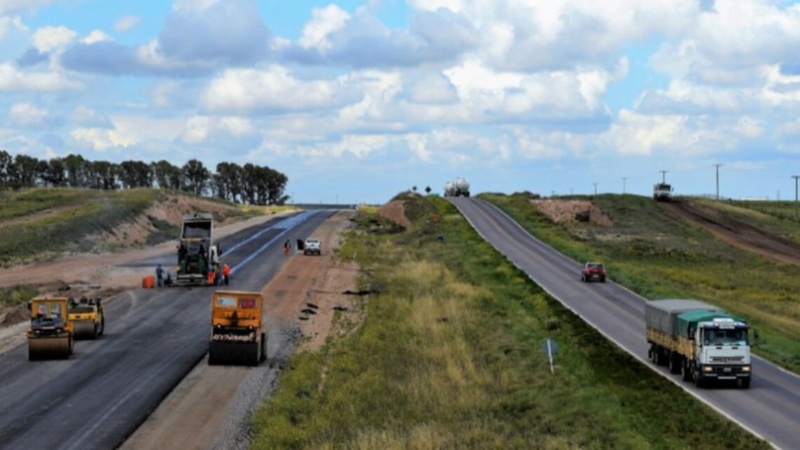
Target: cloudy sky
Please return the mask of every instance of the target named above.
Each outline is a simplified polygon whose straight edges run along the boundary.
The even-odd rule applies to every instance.
[[[90,160],[150,162],[165,159],[178,166],[195,157],[213,171],[220,161],[268,166],[288,175],[287,193],[300,202],[384,202],[400,191],[429,186],[438,193],[449,180],[466,177],[475,193],[529,191],[549,195],[607,193],[652,194],[652,184],[666,177],[678,194],[715,194],[717,172],[722,197],[795,199],[795,175],[800,175],[800,3],[774,0],[341,0],[337,1],[279,0],[0,0],[0,149],[44,159],[76,153]]]

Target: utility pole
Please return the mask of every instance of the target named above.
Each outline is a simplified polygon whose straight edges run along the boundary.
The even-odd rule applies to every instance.
[[[795,201],[797,204],[798,200],[798,180],[800,177],[800,175],[792,175],[794,176],[790,176],[795,179],[796,188],[795,191]]]
[[[622,190],[623,196],[626,192],[626,181],[627,177],[622,177],[623,183],[623,192]]]
[[[667,170],[663,170],[659,171],[662,173],[662,184],[666,184],[665,181],[665,175],[667,172]]]
[[[599,183],[595,182],[593,183],[594,187],[594,194],[596,197],[597,193],[597,184]]]
[[[719,167],[723,164],[714,164],[714,165],[716,169],[716,199],[718,202],[719,198]]]

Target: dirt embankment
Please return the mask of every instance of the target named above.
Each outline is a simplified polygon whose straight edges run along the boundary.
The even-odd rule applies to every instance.
[[[800,244],[772,235],[752,226],[724,215],[720,211],[680,200],[676,200],[666,205],[672,213],[704,228],[717,237],[738,247],[761,255],[782,262],[800,265]]]
[[[781,262],[800,265],[800,244],[770,234],[762,230],[724,215],[721,211],[691,203],[684,200],[677,199],[664,204],[671,213],[704,228],[718,238],[738,247]],[[566,224],[586,222],[602,226],[613,226],[612,222],[603,211],[588,201],[571,200],[544,199],[531,201],[532,205],[555,223]]]

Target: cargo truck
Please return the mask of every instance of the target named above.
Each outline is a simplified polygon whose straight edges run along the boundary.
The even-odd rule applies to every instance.
[[[646,335],[649,346],[648,356],[655,364],[668,366],[670,373],[681,373],[685,381],[694,381],[699,388],[711,382],[728,380],[737,382],[741,388],[750,388],[752,373],[747,323],[743,320],[730,315],[718,307],[697,300],[685,299],[668,299],[647,302],[645,309]]]

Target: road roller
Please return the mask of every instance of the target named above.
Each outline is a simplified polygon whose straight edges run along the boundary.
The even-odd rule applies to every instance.
[[[266,360],[267,352],[267,341],[262,319],[263,296],[258,292],[219,290],[212,295],[212,311],[208,361],[208,365],[247,365],[256,366],[262,361]]]
[[[57,297],[37,296],[28,303],[31,314],[31,323],[27,335],[29,360],[56,359],[67,359],[73,353],[73,330],[69,318],[68,308],[70,300],[66,297]]]
[[[69,311],[69,319],[72,325],[75,340],[88,339],[96,339],[102,335],[104,331],[105,319],[101,298],[88,298],[84,296],[79,299],[73,301]]]

